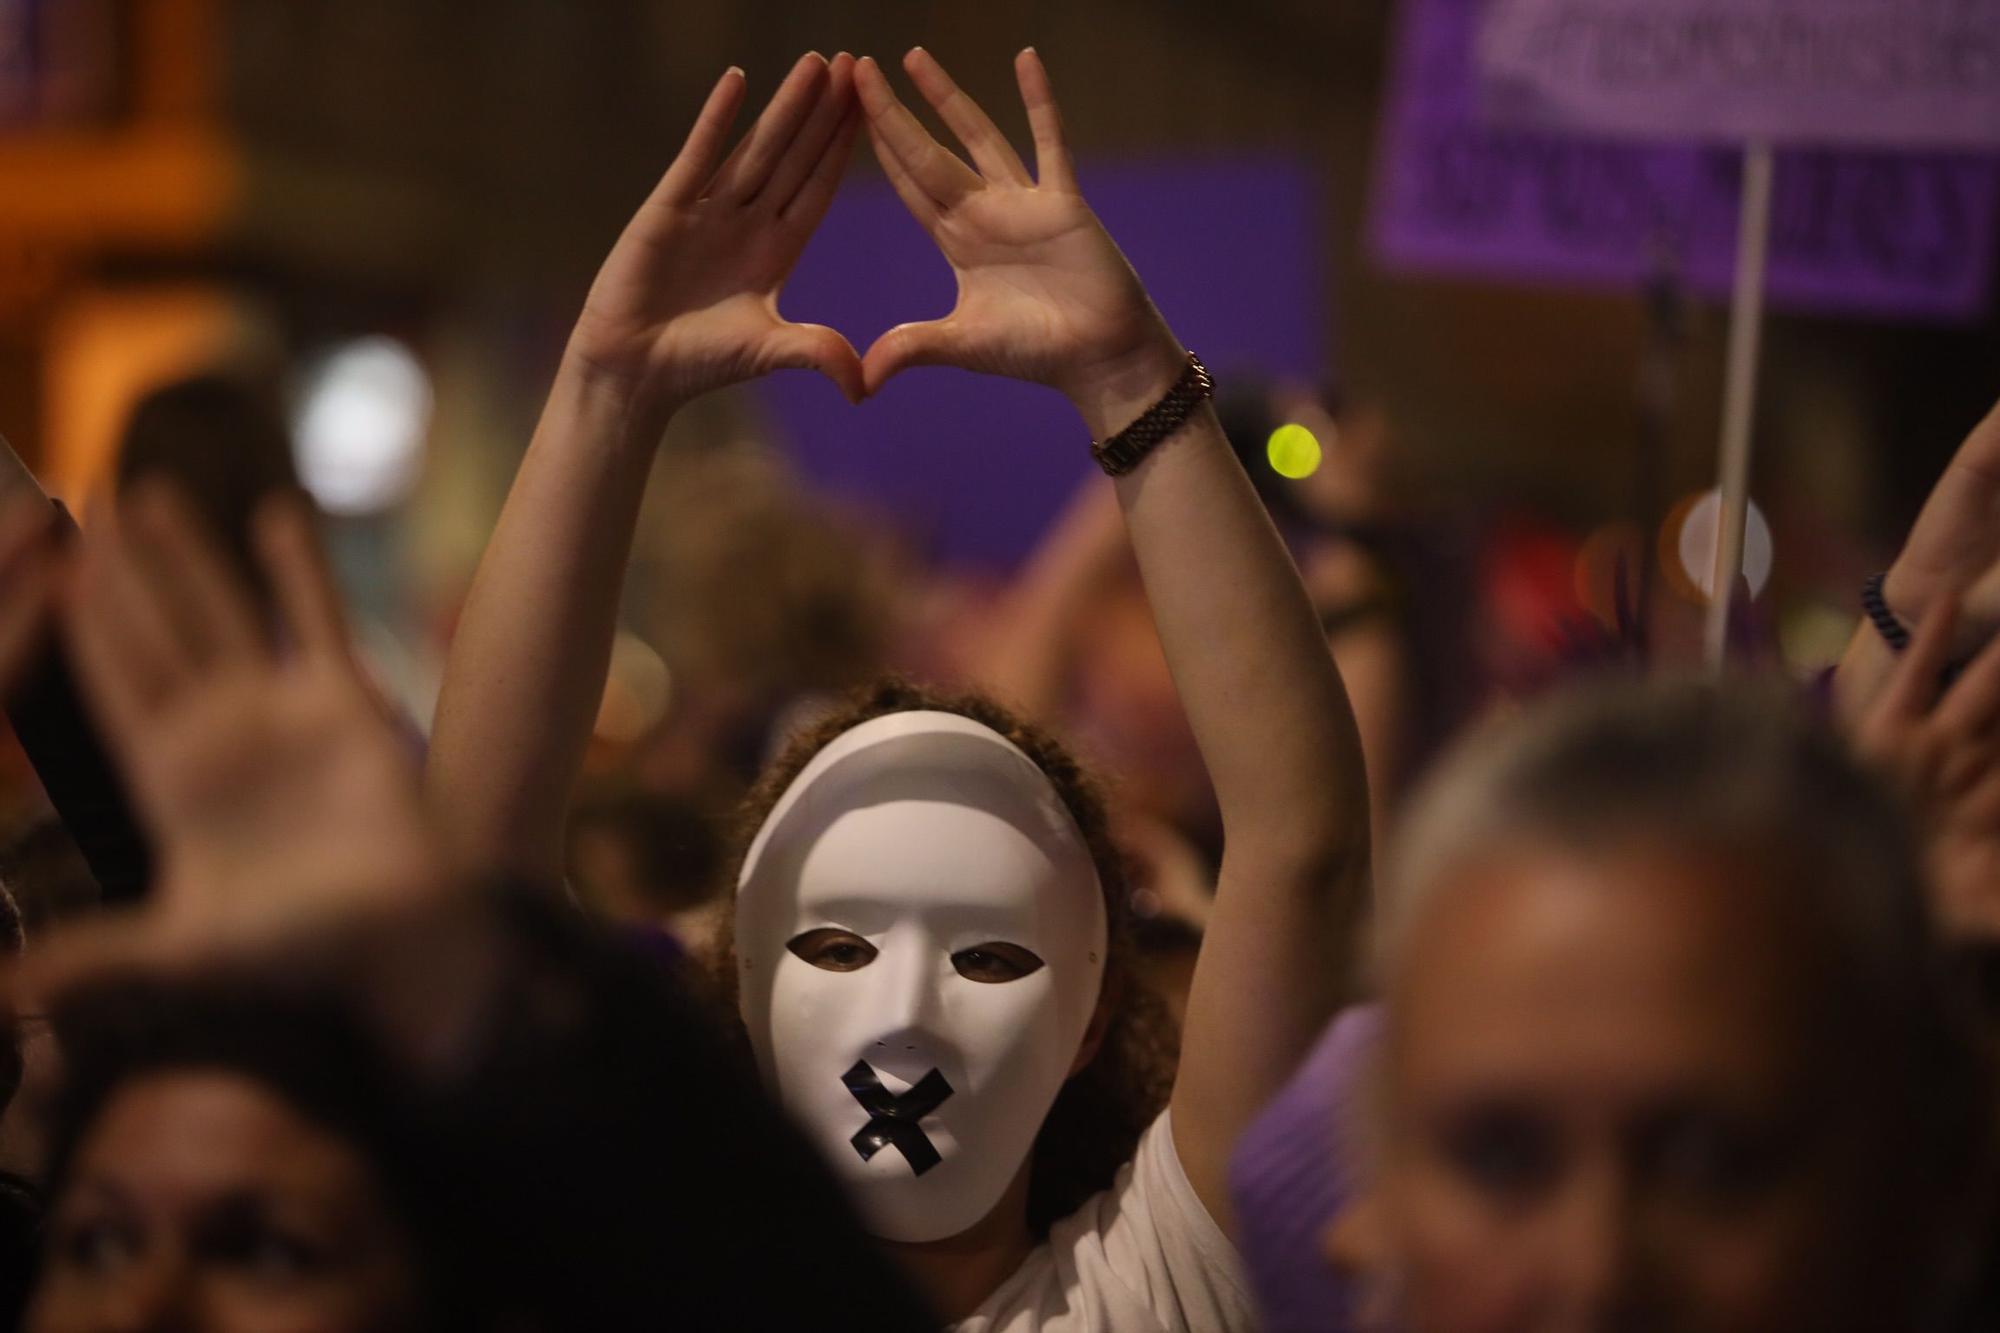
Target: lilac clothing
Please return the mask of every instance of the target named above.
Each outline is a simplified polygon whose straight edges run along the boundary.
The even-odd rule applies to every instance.
[[[1350,1328],[1349,1287],[1329,1268],[1320,1242],[1325,1228],[1356,1192],[1360,1175],[1358,1110],[1363,1073],[1384,1026],[1383,1006],[1373,1004],[1351,1008],[1337,1015],[1293,1079],[1261,1113],[1240,1139],[1230,1161],[1229,1186],[1238,1225],[1239,1247],[1269,1333],[1323,1333]]]

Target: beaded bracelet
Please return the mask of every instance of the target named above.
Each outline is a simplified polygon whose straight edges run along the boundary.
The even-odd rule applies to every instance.
[[[1865,581],[1862,592],[1862,607],[1868,619],[1894,652],[1901,653],[1907,649],[1912,640],[1909,631],[1888,607],[1883,595],[1885,573],[1875,573]]]

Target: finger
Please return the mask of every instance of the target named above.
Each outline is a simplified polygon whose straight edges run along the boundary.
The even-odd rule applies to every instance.
[[[808,120],[827,82],[828,64],[824,57],[813,51],[796,62],[748,134],[724,162],[705,194],[743,205],[753,199],[766,184]]]
[[[782,221],[815,227],[824,216],[840,185],[852,156],[855,141],[865,121],[857,104],[850,101],[833,139],[815,165],[812,172],[780,213]]]
[[[1074,193],[1077,187],[1072,163],[1065,139],[1060,112],[1044,65],[1033,46],[1023,50],[1015,59],[1016,74],[1036,148],[1038,181],[1040,185]]]
[[[1984,732],[2000,717],[2000,636],[1987,643],[1948,690],[1938,711],[1938,722],[1948,735],[1974,735]]]
[[[889,183],[910,212],[928,232],[933,229],[940,216],[939,206],[915,179],[883,138],[872,119],[868,119],[864,112],[863,123],[870,141],[871,148]]]
[[[860,358],[846,338],[832,328],[811,324],[786,324],[774,333],[764,350],[767,369],[796,368],[817,370],[835,383],[851,403],[859,403],[864,395]]]
[[[149,714],[173,692],[183,677],[176,641],[150,597],[132,573],[113,511],[97,515],[84,533],[81,557],[70,572],[62,629],[86,699],[113,747],[128,755]]]
[[[731,128],[739,112],[748,86],[743,69],[733,66],[725,71],[707,98],[681,150],[656,187],[650,202],[662,206],[678,207],[693,202],[716,173]]]
[[[853,59],[847,52],[840,52],[829,67],[827,78],[809,118],[773,169],[771,177],[751,202],[767,206],[773,211],[783,213],[808,179],[814,174],[839,135],[854,101],[852,78]]]
[[[961,89],[933,56],[920,46],[907,54],[903,65],[922,94],[966,149],[975,167],[985,178],[1025,186],[1034,184],[1026,168],[1008,140],[982,108]]]
[[[962,337],[958,326],[948,319],[902,324],[884,333],[870,346],[862,361],[864,391],[872,396],[888,380],[908,367],[919,365],[958,364],[961,358]]]
[[[198,661],[261,659],[266,653],[258,615],[243,576],[226,561],[205,525],[178,491],[164,483],[148,482],[140,485],[129,505],[128,531],[137,550],[144,552],[149,581],[163,609],[178,628],[189,653]]]
[[[1938,597],[1926,612],[1907,651],[1902,655],[1883,695],[1882,706],[1894,716],[1909,719],[1928,715],[1939,697],[1962,599],[1954,593]]]
[[[343,602],[315,532],[311,512],[300,497],[286,495],[263,502],[253,519],[253,536],[260,560],[270,581],[282,617],[300,650],[308,656],[350,656],[350,642]]]
[[[228,941],[217,941],[207,923],[194,921],[162,904],[150,904],[145,911],[101,914],[67,927],[22,956],[11,979],[22,1004],[32,1006],[32,1012],[47,1013],[59,1007],[72,992],[117,977],[144,975],[165,979],[194,975],[197,969],[211,967],[231,956]]]
[[[871,56],[858,61],[855,72],[856,88],[874,134],[879,135],[879,143],[899,160],[917,186],[939,207],[949,207],[982,184],[979,176],[947,149],[940,145],[897,97],[884,72]]]

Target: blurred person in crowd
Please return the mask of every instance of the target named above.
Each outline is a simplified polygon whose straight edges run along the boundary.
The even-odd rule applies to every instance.
[[[1064,1103],[1088,1106],[1120,1027],[1137,1030],[1145,1006],[1122,979],[1120,866],[1077,764],[1042,734],[991,703],[884,685],[802,735],[764,776],[738,878],[732,954],[744,1026],[764,1074],[853,1192],[866,1225],[959,1329],[1227,1329],[1253,1325],[1229,1233],[1222,1167],[1238,1129],[1295,1064],[1342,990],[1336,966],[1367,891],[1366,783],[1352,716],[1304,588],[1208,407],[1205,383],[1077,192],[1045,70],[1030,51],[1015,66],[1037,146],[1039,185],[990,120],[919,50],[904,65],[971,155],[970,165],[931,138],[871,61],[801,59],[741,145],[726,154],[727,128],[744,98],[741,72],[723,77],[684,148],[600,271],[484,562],[452,652],[426,780],[462,854],[543,877],[561,862],[563,810],[581,760],[614,632],[620,572],[633,536],[636,491],[667,418],[699,393],[790,365],[820,369],[857,400],[907,365],[938,363],[1046,382],[1069,394],[1108,461],[1165,646],[1229,832],[1167,1110],[1140,1132],[1104,1112],[1060,1135]],[[892,329],[863,358],[833,329],[784,322],[775,295],[834,193],[864,118],[885,173],[959,274],[960,299],[950,317]],[[1124,1079],[1123,1106],[1149,1092]]]
[[[837,1190],[682,985],[653,958],[593,932],[544,891],[468,885],[453,869],[426,814],[409,754],[354,663],[336,595],[300,505],[264,506],[251,529],[287,648],[278,652],[245,585],[173,490],[150,483],[95,523],[55,585],[11,580],[0,603],[0,674],[18,668],[27,638],[6,631],[60,608],[86,695],[161,853],[162,878],[142,908],[66,929],[43,943],[14,987],[15,1007],[48,1006],[64,1048],[65,1076],[54,1104],[47,1253],[28,1327],[615,1329],[646,1319],[679,1319],[694,1327],[803,1327],[831,1306],[874,1328],[934,1326],[854,1224]]]
[[[735,439],[707,445],[683,439],[669,444],[643,521],[647,529],[630,576],[638,630],[661,653],[671,677],[670,701],[663,722],[634,746],[622,765],[640,787],[724,809],[739,799],[782,736],[783,721],[801,701],[838,696],[881,674],[893,649],[899,569],[881,530],[810,490],[780,453]]]
[[[1988,594],[2000,584],[1982,573],[2000,550],[1993,536],[2000,496],[1989,471],[2000,445],[2000,412],[1973,428],[1913,528],[1900,561],[1923,574],[1897,583],[1899,600],[1922,593],[1911,605],[1930,618],[1906,652],[1892,645],[1881,627],[1862,617],[1845,661],[1821,680],[1833,720],[1902,795],[1924,841],[1926,890],[1948,948],[1966,964],[1990,1023],[2000,1018],[2000,981],[1996,981],[1994,889],[2000,882],[2000,763],[1985,716],[1993,703],[1993,679],[1959,672],[2000,625]],[[1370,1162],[1359,1126],[1366,1118],[1359,1085],[1383,1025],[1379,1004],[1348,1009],[1324,1034],[1313,1056],[1245,1134],[1232,1163],[1231,1184],[1246,1231],[1246,1255],[1272,1333],[1343,1326],[1350,1284],[1303,1261],[1322,1229],[1359,1193]],[[1600,658],[1585,652],[1569,665],[1568,684]],[[1602,665],[1643,664],[1614,652]]]
[[[1092,477],[1077,489],[1014,579],[956,636],[954,674],[1034,719],[1061,727],[1078,748],[1116,784],[1120,795],[1117,839],[1141,857],[1173,838],[1189,849],[1202,880],[1210,882],[1221,845],[1215,798],[1155,626],[1117,497]],[[1198,926],[1199,910],[1181,913]],[[1210,884],[1202,882],[1196,899],[1206,898]]]
[[[1987,1254],[1994,1116],[1991,1083],[1934,940],[1914,845],[1892,802],[1789,698],[1747,688],[1670,681],[1580,691],[1480,737],[1437,776],[1398,833],[1380,942],[1387,1015],[1378,1053],[1370,1197],[1334,1230],[1333,1252],[1371,1272],[1377,1315],[1416,1331],[1563,1327],[1909,1329],[1953,1328],[1954,1302]]]
[[[714,945],[722,911],[723,834],[718,819],[688,801],[652,793],[634,786],[623,785],[586,794],[571,812],[568,830],[568,877],[585,906],[607,921],[665,931],[691,952],[702,953]]]
[[[687,1328],[935,1327],[855,1223],[837,1187],[713,1028],[707,1009],[650,958],[597,935],[545,894],[505,890],[357,919],[220,963],[97,973],[59,996],[55,1016],[66,1072],[55,1106],[46,1259],[27,1327],[39,1333],[164,1326],[210,1329],[623,1329],[655,1322]]]

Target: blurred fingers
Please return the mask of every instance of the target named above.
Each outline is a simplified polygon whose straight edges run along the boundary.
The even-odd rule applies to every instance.
[[[1946,693],[1937,713],[1938,724],[1949,735],[1973,736],[1988,732],[2000,718],[2000,636],[1987,643],[1971,661]]]
[[[128,754],[149,714],[188,679],[187,661],[157,603],[138,575],[115,508],[108,507],[85,528],[81,556],[70,572],[62,628],[86,699],[114,747]]]
[[[181,493],[168,485],[142,483],[126,510],[124,531],[128,547],[141,560],[140,572],[170,624],[176,629],[183,653],[196,669],[218,662],[245,662],[263,659],[267,653],[256,606],[242,573],[224,557],[215,539]]]
[[[1882,707],[1901,718],[1917,718],[1928,714],[1938,699],[1959,615],[1961,600],[1956,593],[1937,598],[1922,620],[1908,650],[1900,658],[1882,699]]]
[[[266,500],[253,519],[253,534],[258,554],[272,585],[280,613],[301,651],[309,656],[348,657],[350,644],[343,602],[315,531],[312,513],[303,498],[287,495]]]

